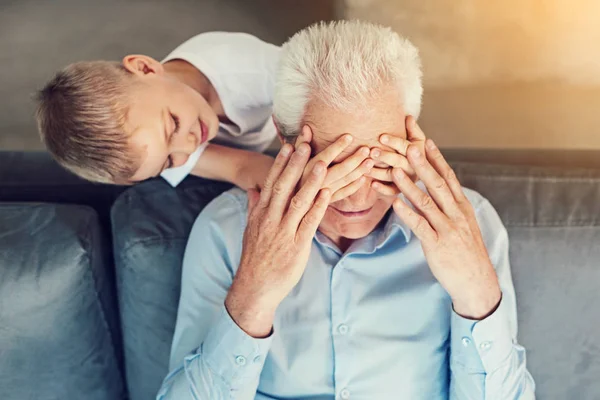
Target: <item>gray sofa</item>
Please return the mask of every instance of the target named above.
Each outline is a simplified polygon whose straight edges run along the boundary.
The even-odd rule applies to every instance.
[[[190,177],[176,189],[157,179],[129,188],[87,184],[61,170],[43,153],[0,153],[0,400],[40,399],[152,400],[166,372],[179,295],[181,262],[188,234],[195,217],[208,202],[231,186]],[[507,226],[511,241],[510,253],[519,309],[519,340],[528,350],[528,366],[537,383],[538,399],[600,400],[600,152],[504,152],[452,151],[446,152],[464,186],[477,190],[490,200]]]

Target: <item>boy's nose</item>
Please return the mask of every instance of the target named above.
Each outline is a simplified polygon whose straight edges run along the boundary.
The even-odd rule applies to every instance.
[[[189,155],[197,149],[198,145],[198,141],[197,136],[191,131],[184,135],[179,135],[172,143],[171,148],[171,152],[176,153],[185,153]]]

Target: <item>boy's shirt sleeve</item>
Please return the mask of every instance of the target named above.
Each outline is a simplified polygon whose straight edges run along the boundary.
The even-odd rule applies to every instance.
[[[207,141],[198,147],[198,149],[191,154],[185,164],[178,167],[166,169],[161,173],[161,177],[165,179],[172,187],[176,187],[186,176],[190,174],[202,154],[208,145]]]

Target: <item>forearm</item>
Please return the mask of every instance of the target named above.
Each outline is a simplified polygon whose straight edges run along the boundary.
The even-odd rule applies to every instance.
[[[246,162],[257,153],[246,150],[238,149],[210,143],[209,144],[193,169],[191,174],[208,179],[223,181],[229,182],[241,187],[240,176]]]
[[[244,278],[242,274],[238,274],[231,287],[225,301],[225,305],[231,317],[240,328],[249,335],[255,338],[261,338],[269,336],[272,331],[273,322],[276,309],[279,303],[260,293],[264,293],[260,284],[253,283],[251,279]]]

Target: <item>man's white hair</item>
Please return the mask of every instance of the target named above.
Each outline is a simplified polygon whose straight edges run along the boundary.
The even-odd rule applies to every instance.
[[[347,112],[363,107],[366,102],[382,90],[389,89],[390,84],[396,85],[406,113],[417,118],[420,112],[422,93],[421,76],[421,64],[417,49],[409,40],[405,39],[388,27],[360,21],[338,21],[327,23],[322,22],[304,29],[294,35],[283,46],[275,87],[274,104],[274,115],[277,126],[283,135],[290,138],[299,134],[308,102],[315,98],[340,111]]]

